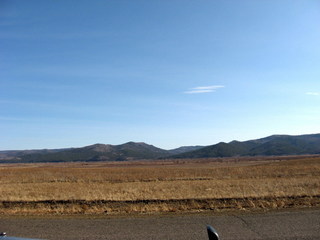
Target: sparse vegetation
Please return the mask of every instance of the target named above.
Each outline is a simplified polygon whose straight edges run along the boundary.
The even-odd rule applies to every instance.
[[[109,163],[105,162],[93,163],[67,163],[4,165],[0,165],[0,212],[33,212],[73,213],[132,212],[177,211],[206,209],[206,205],[210,209],[221,208],[223,198],[226,206],[233,208],[252,208],[260,206],[271,207],[286,207],[289,198],[291,203],[296,197],[297,201],[305,200],[300,205],[308,206],[319,205],[320,187],[320,157],[300,157],[300,158],[280,161],[267,159],[258,161],[233,159],[220,162],[210,160],[186,161],[125,162]],[[261,201],[266,202],[261,205]]]

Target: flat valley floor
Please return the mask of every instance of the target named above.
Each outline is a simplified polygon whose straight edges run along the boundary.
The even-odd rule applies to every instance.
[[[209,211],[221,211],[231,209],[245,210],[249,209],[262,210],[313,207],[320,207],[320,155],[311,155],[310,156],[226,158],[220,159],[196,159],[128,162],[54,163],[16,164],[0,164],[0,214],[11,215],[30,214],[28,215],[87,214],[107,215],[153,213],[179,213]]]

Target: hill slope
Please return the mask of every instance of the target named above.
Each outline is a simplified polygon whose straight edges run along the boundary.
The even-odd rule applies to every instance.
[[[175,149],[169,150],[167,151],[171,154],[170,155],[182,154],[181,153],[189,152],[193,151],[198,150],[204,147],[205,146],[183,146]]]
[[[17,160],[24,162],[59,162],[82,161],[122,161],[138,159],[151,159],[160,157],[164,157],[169,155],[167,151],[144,143],[129,142],[121,145],[116,145],[96,144],[80,148],[76,148],[68,149],[63,151],[53,152],[47,153],[39,152],[28,154],[20,155]]]
[[[311,135],[290,136],[288,135],[275,135],[264,138],[242,142],[237,141],[233,141],[229,143],[220,143],[202,148],[201,149],[172,156],[174,158],[197,158],[220,157],[245,156],[253,156],[260,155],[264,156],[279,155],[289,155],[312,154],[320,154],[320,134],[313,134]]]
[[[168,150],[161,149],[151,145],[141,142],[129,142],[121,145],[100,144],[96,144],[78,148],[54,149],[30,150],[22,150],[0,151],[0,163],[32,162],[60,162],[83,161],[122,161],[142,159],[150,159],[165,158],[171,155],[185,152],[201,148],[200,146],[190,146],[181,147],[176,149]]]

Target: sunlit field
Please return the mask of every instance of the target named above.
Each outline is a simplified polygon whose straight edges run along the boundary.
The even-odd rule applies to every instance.
[[[295,199],[308,198],[306,205],[319,205],[320,187],[320,157],[302,157],[290,159],[274,158],[256,159],[252,158],[217,160],[218,159],[166,161],[150,161],[111,163],[95,163],[15,164],[0,165],[0,199],[2,203],[0,211],[5,212],[11,211],[19,213],[19,206],[25,208],[26,202],[42,204],[43,211],[63,212],[65,211],[52,206],[55,202],[63,205],[64,201],[73,203],[73,210],[66,211],[71,213],[80,211],[76,206],[79,202],[83,203],[91,202],[85,209],[89,213],[114,212],[120,212],[121,206],[116,209],[107,205],[111,200],[113,205],[117,202],[126,202],[139,203],[141,206],[131,211],[148,211],[147,205],[150,200],[153,211],[173,211],[183,203],[188,204],[184,200],[204,201],[222,199],[228,200],[237,199],[248,199],[252,202],[251,207],[255,207],[257,199],[268,199],[274,203],[282,198],[282,203],[277,203],[275,207],[285,207],[287,199],[291,199],[289,204]],[[175,207],[168,207],[167,201],[175,201]],[[33,209],[33,211],[40,211],[38,206]],[[100,200],[99,206],[92,206]],[[211,204],[211,210],[215,206]],[[100,201],[105,201],[103,205]],[[167,204],[165,209],[163,204]]]

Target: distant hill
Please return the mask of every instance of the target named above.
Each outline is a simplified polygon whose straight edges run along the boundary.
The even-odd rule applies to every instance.
[[[67,150],[69,149],[42,149],[40,150],[14,150],[4,151],[0,151],[0,162],[5,160],[16,159],[26,155],[39,154],[43,154],[55,153]]]
[[[291,136],[287,135],[275,135],[264,138],[242,142],[238,141],[233,141],[229,143],[222,142],[214,145],[204,147],[202,146],[186,146],[170,150],[166,150],[141,142],[130,142],[120,145],[100,144],[96,144],[80,148],[51,149],[35,150],[11,151],[0,151],[0,163],[33,162],[62,162],[85,161],[126,161],[143,159],[186,158],[199,158],[222,157],[245,156],[265,156],[315,154],[320,154],[320,134],[314,134],[310,135]]]
[[[192,151],[198,150],[204,147],[205,146],[183,146],[175,149],[169,150],[168,151],[170,154],[171,155],[179,154]]]
[[[31,162],[61,162],[84,161],[124,161],[142,159],[150,159],[165,158],[171,155],[183,153],[201,148],[200,146],[186,146],[170,150],[166,150],[141,142],[129,142],[121,145],[100,144],[96,144],[79,148],[53,149],[32,150],[0,151],[0,163]]]
[[[128,142],[124,144],[118,145],[100,144],[96,144],[80,148],[72,148],[60,150],[59,149],[51,150],[41,150],[19,151],[4,151],[0,152],[0,156],[2,156],[0,162],[60,162],[83,161],[123,161],[139,159],[151,159],[155,158],[168,156],[169,152],[165,150],[143,143]]]
[[[202,148],[201,149],[172,156],[172,158],[197,158],[220,157],[247,156],[255,156],[290,155],[313,154],[320,154],[320,134],[313,134],[311,135],[301,135],[297,136],[281,135],[275,135],[260,139],[241,142],[237,141],[233,141],[229,143],[220,143]]]

